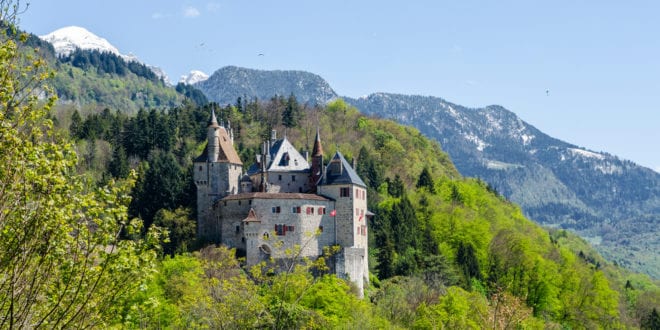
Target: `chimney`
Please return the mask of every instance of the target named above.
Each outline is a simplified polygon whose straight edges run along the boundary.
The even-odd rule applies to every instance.
[[[309,152],[310,151],[306,150],[303,152],[303,156],[305,160],[309,162]]]
[[[354,171],[357,171],[357,158],[353,158],[352,162],[352,166]]]
[[[274,128],[271,132],[271,139],[270,137],[271,141],[270,140],[272,146],[273,145],[277,139],[277,132]]]

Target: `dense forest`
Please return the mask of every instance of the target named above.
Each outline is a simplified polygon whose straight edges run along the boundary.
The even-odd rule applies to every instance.
[[[563,230],[546,230],[526,219],[518,208],[481,180],[461,177],[439,145],[412,128],[365,116],[339,99],[325,106],[308,107],[299,104],[294,96],[276,96],[269,100],[238,100],[232,105],[198,104],[189,100],[172,107],[147,107],[134,113],[120,107],[82,113],[73,106],[56,106],[56,94],[51,88],[53,73],[35,51],[18,52],[18,45],[28,37],[10,33],[2,37],[0,65],[0,243],[0,328],[124,327],[129,328],[415,328],[419,329],[460,328],[659,328],[660,290],[656,282],[607,263],[584,241]],[[206,124],[212,108],[221,121],[234,128],[236,149],[247,166],[272,129],[283,131],[297,148],[309,151],[318,126],[328,155],[339,149],[350,160],[357,159],[357,171],[368,186],[369,209],[375,213],[370,232],[371,285],[362,300],[357,298],[349,284],[329,273],[324,261],[290,258],[285,271],[275,272],[273,262],[246,269],[234,251],[221,246],[208,246],[195,239],[195,204],[190,162],[203,150]]]

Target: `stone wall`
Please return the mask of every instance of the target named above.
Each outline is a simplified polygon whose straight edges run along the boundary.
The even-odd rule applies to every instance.
[[[285,250],[293,248],[297,246],[302,249],[301,256],[316,257],[323,254],[323,246],[335,245],[334,230],[335,232],[334,218],[329,216],[329,211],[334,208],[333,202],[329,200],[305,199],[271,199],[249,198],[241,199],[240,195],[231,199],[218,201],[216,211],[222,223],[222,236],[220,242],[228,246],[246,250],[247,264],[255,264],[265,256],[251,249],[266,245],[274,258],[285,258]],[[253,209],[259,222],[243,222],[247,217],[250,209]],[[276,225],[286,226],[286,231],[280,231],[285,235],[276,235]],[[319,214],[319,208],[325,208],[325,214]],[[299,207],[301,213],[293,213],[297,211]],[[309,207],[311,214],[306,214]],[[247,235],[249,232],[257,235]]]

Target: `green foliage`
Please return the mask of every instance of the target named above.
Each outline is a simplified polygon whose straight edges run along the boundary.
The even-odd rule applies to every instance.
[[[430,172],[426,166],[422,171],[417,182],[416,187],[419,188],[425,187],[431,193],[435,193],[435,185],[432,177]]]
[[[192,248],[196,237],[196,224],[193,218],[194,216],[190,209],[180,207],[173,211],[165,209],[158,210],[154,217],[153,224],[168,231],[168,241],[163,245],[163,252],[166,254],[172,255],[185,252]]]
[[[121,231],[132,232],[141,230],[141,222],[127,219],[128,195],[135,178],[119,182],[111,182],[96,189],[76,173],[77,156],[71,144],[53,130],[47,114],[55,101],[55,97],[49,97],[41,103],[37,96],[37,88],[50,96],[51,89],[41,83],[52,75],[45,66],[45,62],[32,52],[18,53],[18,44],[28,39],[26,35],[0,34],[0,184],[3,188],[0,199],[0,328],[63,328],[104,327],[121,321],[130,305],[131,297],[153,270],[155,255],[152,245],[157,237],[155,232],[149,233],[145,239],[123,240],[118,237]],[[23,9],[11,2],[0,2],[0,17],[10,24],[16,12]]]

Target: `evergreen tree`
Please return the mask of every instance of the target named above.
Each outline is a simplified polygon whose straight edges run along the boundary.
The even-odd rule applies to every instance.
[[[461,241],[459,244],[456,255],[456,262],[460,267],[463,277],[465,281],[465,287],[469,288],[471,284],[471,279],[475,278],[476,279],[481,280],[481,277],[478,260],[476,256],[474,246],[469,243],[465,243]]]
[[[154,152],[150,158],[148,168],[141,177],[132,194],[133,198],[129,208],[129,213],[133,216],[139,216],[144,220],[146,229],[150,226],[157,211],[163,208],[171,210],[175,209],[180,204],[181,194],[185,187],[184,174],[173,154],[164,152]]]
[[[404,185],[400,178],[399,174],[396,174],[394,180],[390,180],[389,178],[385,179],[388,184],[388,194],[392,196],[393,197],[400,197],[404,195],[405,191]]]
[[[642,329],[655,330],[660,329],[660,315],[655,307],[653,309],[649,315],[642,320],[640,328]]]
[[[126,178],[128,175],[130,170],[126,153],[123,145],[120,144],[114,147],[112,159],[108,166],[108,170],[113,177],[118,178]]]
[[[423,187],[427,189],[431,193],[435,193],[435,187],[433,179],[429,170],[427,167],[424,167],[418,179],[416,186],[417,188],[421,188]]]
[[[282,114],[282,123],[285,127],[289,128],[293,128],[298,127],[301,117],[302,112],[301,108],[293,94],[291,94],[286,101],[286,105],[284,110]],[[280,102],[284,103],[282,99]]]
[[[71,119],[71,123],[69,127],[70,135],[73,139],[78,139],[82,138],[83,124],[82,118],[81,118],[80,114],[76,108],[72,114]]]

